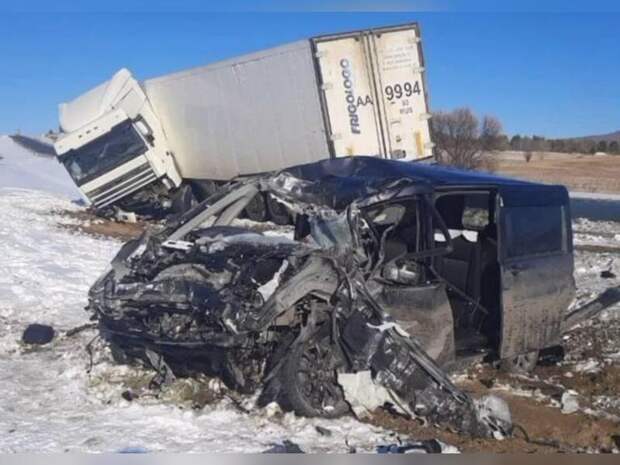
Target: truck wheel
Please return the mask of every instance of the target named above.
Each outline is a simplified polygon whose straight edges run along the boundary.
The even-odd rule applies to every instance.
[[[267,194],[267,208],[269,216],[269,219],[278,225],[287,225],[291,224],[291,221],[289,213],[286,207],[274,198]]]
[[[248,204],[245,209],[246,216],[252,221],[261,222],[266,222],[268,214],[264,195],[259,192]]]
[[[282,375],[283,389],[288,404],[299,416],[313,417],[336,418],[349,412],[349,404],[345,401],[343,391],[337,381],[337,370],[345,364],[339,355],[339,351],[333,349],[328,334],[320,338],[321,332],[316,337],[312,337],[303,344],[298,344],[285,362]]]
[[[519,355],[515,357],[501,360],[500,365],[500,369],[505,372],[526,374],[533,371],[537,364],[539,356],[539,351],[538,350]]]
[[[172,197],[172,202],[171,211],[175,214],[182,215],[193,207],[197,202],[195,198],[191,188],[188,184],[184,184],[175,191]]]

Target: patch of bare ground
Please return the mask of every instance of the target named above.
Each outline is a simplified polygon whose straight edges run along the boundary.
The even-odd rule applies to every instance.
[[[542,153],[535,153],[529,162],[525,162],[525,157],[509,151],[509,155],[499,154],[496,159],[497,160],[496,173],[504,175],[547,183],[566,185],[570,190],[588,192],[620,193],[620,156],[606,155],[601,155]]]
[[[620,339],[620,320],[596,318],[572,329],[565,337],[563,343],[565,355],[562,361],[538,365],[531,375],[516,375],[502,372],[489,365],[480,365],[469,369],[465,376],[459,376],[457,384],[475,398],[489,394],[499,395],[509,404],[514,423],[518,425],[512,438],[500,440],[469,438],[433,427],[422,425],[418,422],[393,415],[385,411],[376,411],[370,422],[393,430],[404,436],[422,439],[436,438],[456,446],[463,452],[495,452],[502,453],[531,452],[540,453],[594,451],[603,452],[620,448],[620,354],[617,344]],[[561,411],[562,395],[569,390],[575,391],[580,408],[576,413],[566,414]]]
[[[465,379],[461,379],[458,383],[461,388],[475,398],[490,394],[496,395],[504,399],[509,405],[515,427],[512,437],[501,440],[473,438],[458,434],[431,426],[426,426],[417,421],[404,418],[378,409],[368,422],[393,430],[401,435],[417,439],[428,439],[435,438],[458,447],[461,452],[524,453],[591,452],[608,452],[618,447],[615,441],[620,434],[620,423],[611,420],[579,411],[571,414],[564,414],[558,406],[564,388],[537,375],[524,378],[503,373],[486,365],[470,371]],[[570,385],[584,395],[589,390],[596,392],[601,388],[589,382],[583,384],[576,382]],[[616,368],[608,381],[612,382],[620,371]],[[540,375],[548,376],[555,371],[539,371]],[[557,368],[561,371],[568,368]],[[616,387],[609,386],[612,390]]]
[[[126,241],[140,236],[151,224],[144,221],[139,221],[135,223],[120,222],[112,219],[102,218],[95,215],[87,210],[81,211],[65,211],[55,212],[55,214],[59,214],[78,221],[74,223],[61,225],[61,227],[71,230],[95,236],[103,236]]]

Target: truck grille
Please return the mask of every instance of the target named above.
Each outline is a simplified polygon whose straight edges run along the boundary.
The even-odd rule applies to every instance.
[[[155,174],[150,167],[148,163],[144,163],[112,181],[86,193],[86,195],[93,204],[98,208],[106,206],[123,197],[149,184],[157,179]]]

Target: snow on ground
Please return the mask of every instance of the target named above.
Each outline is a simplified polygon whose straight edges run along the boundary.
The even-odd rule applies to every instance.
[[[620,222],[612,222],[592,221],[585,219],[579,219],[573,222],[575,253],[575,276],[577,291],[575,306],[580,305],[594,298],[609,287],[620,286]],[[620,303],[603,312],[601,317],[620,319]],[[586,246],[591,244],[599,245],[609,250],[598,253],[591,253],[580,249],[579,246]],[[603,272],[608,272],[605,277],[600,276]]]
[[[10,187],[43,190],[47,192],[57,193],[73,199],[80,199],[80,194],[62,165],[53,159],[38,156],[31,151],[19,145],[6,135],[0,135],[0,187]]]
[[[81,234],[61,226],[73,221],[57,212],[81,209],[64,195],[75,196],[66,178],[51,176],[58,166],[54,160],[34,159],[30,154],[6,153],[7,142],[3,136],[0,140],[0,152],[4,156],[0,173],[0,329],[0,452],[118,451],[129,448],[175,452],[260,452],[286,439],[296,442],[306,451],[348,451],[347,443],[361,450],[373,450],[376,444],[388,441],[385,431],[350,418],[334,421],[303,419],[290,414],[272,417],[263,412],[243,414],[226,400],[197,411],[154,398],[125,401],[120,394],[122,387],[116,380],[135,375],[134,369],[100,361],[90,377],[88,373],[90,358],[85,348],[96,333],[91,330],[69,337],[65,331],[88,322],[88,314],[84,311],[89,287],[105,268],[120,246],[121,242]],[[23,347],[19,341],[25,326],[34,322],[52,324],[59,334],[50,345],[34,349]],[[331,436],[322,436],[316,431],[315,425],[321,425],[332,432]],[[36,188],[48,191],[22,189],[18,187]]]
[[[0,137],[0,246],[0,393],[0,452],[116,451],[131,448],[150,451],[259,452],[285,440],[297,442],[303,450],[347,452],[349,445],[363,451],[374,450],[375,445],[395,442],[389,432],[348,418],[335,421],[298,418],[291,414],[271,416],[265,411],[244,414],[226,399],[196,410],[183,403],[147,396],[131,401],[124,400],[121,394],[128,380],[141,374],[139,370],[114,364],[97,352],[94,368],[89,375],[90,359],[85,347],[97,333],[91,330],[67,337],[66,331],[88,322],[88,315],[84,310],[89,286],[105,268],[122,243],[115,240],[84,235],[63,226],[75,221],[59,213],[66,210],[75,211],[82,208],[69,200],[79,197],[77,191],[61,166],[52,160],[34,156],[5,137]],[[620,254],[576,252],[575,271],[579,301],[586,301],[608,286],[620,284]],[[620,223],[596,223],[576,222],[576,243],[603,241],[620,245]],[[23,328],[34,322],[53,324],[58,334],[53,344],[31,350],[19,343]],[[317,424],[332,431],[331,436],[322,436],[316,429]],[[605,314],[616,322],[619,314],[617,306]],[[610,270],[616,278],[601,279],[600,272]],[[620,350],[616,341],[609,350],[610,358]]]

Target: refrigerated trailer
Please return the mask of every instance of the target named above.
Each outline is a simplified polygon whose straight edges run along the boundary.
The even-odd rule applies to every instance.
[[[431,156],[433,147],[430,135],[428,97],[419,27],[416,23],[315,37],[212,64],[138,82],[127,69],[122,69],[108,81],[70,102],[60,105],[60,126],[63,133],[54,146],[59,158],[89,201],[98,209],[113,205],[128,210],[157,206],[164,210],[191,185],[194,196],[201,190],[195,186],[212,186],[240,176],[256,174],[331,157],[366,155],[409,161]]]

